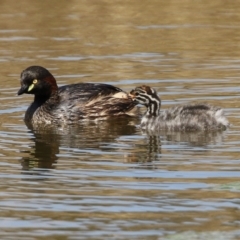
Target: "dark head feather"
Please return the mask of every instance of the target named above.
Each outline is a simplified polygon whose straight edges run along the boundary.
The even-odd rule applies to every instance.
[[[56,81],[52,74],[46,69],[40,66],[31,66],[27,68],[21,73],[21,80],[20,78],[21,86],[21,87],[19,91],[18,90],[18,95],[20,95],[24,93],[30,94],[41,95],[48,95],[50,96],[53,92],[57,91],[58,87],[56,83]]]

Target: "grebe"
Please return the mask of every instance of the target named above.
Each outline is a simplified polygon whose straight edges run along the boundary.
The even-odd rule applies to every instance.
[[[146,106],[147,110],[141,121],[141,128],[152,131],[158,131],[162,129],[176,131],[204,131],[221,130],[225,130],[230,125],[226,117],[225,117],[222,109],[218,107],[207,104],[201,103],[182,105],[171,108],[160,112],[161,105],[161,101],[157,94],[157,92],[149,86],[145,85],[138,87],[131,91],[130,94],[134,100],[138,103]]]
[[[130,96],[119,88],[107,84],[81,83],[74,84],[58,87],[54,76],[46,69],[40,66],[30,66],[21,73],[21,87],[18,92],[18,96],[24,93],[35,95],[34,102],[30,105],[25,114],[25,122],[33,124],[38,123],[50,124],[55,123],[68,124],[75,123],[83,119],[87,119],[106,118],[112,116],[138,116],[137,111],[136,104]]]

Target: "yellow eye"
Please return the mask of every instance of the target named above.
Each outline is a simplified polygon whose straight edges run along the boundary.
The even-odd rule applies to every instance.
[[[33,89],[35,84],[36,84],[38,80],[36,79],[34,79],[32,83],[28,88],[28,92],[29,92]]]

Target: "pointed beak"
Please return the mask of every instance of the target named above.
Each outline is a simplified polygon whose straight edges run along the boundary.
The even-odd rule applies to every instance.
[[[28,87],[27,85],[22,85],[18,92],[17,91],[17,95],[20,95],[24,93],[27,93]]]

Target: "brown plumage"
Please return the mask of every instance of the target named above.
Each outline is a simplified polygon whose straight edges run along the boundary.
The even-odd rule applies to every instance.
[[[35,95],[33,103],[30,105],[25,114],[25,122],[33,124],[50,124],[54,123],[67,124],[75,123],[84,119],[94,119],[105,118],[113,116],[137,116],[136,104],[129,95],[120,89],[111,85],[106,84],[84,83],[73,84],[60,87],[58,87],[54,76],[45,68],[38,66],[30,66],[21,73],[21,87],[18,92],[18,96],[24,93]]]

